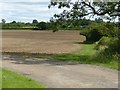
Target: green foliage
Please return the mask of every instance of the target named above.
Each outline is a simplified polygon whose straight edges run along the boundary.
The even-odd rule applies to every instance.
[[[103,36],[97,43],[96,41],[96,49],[98,50],[102,50],[106,48],[108,48],[108,47],[112,41],[113,38]]]
[[[32,23],[28,23],[20,22],[13,21],[9,23],[0,23],[2,25],[2,29],[25,29],[40,30],[46,30],[46,29],[55,31],[60,30],[79,30],[83,27],[88,26],[97,22],[83,18],[83,19],[76,20],[72,19],[65,20],[67,19],[62,18],[57,20],[58,19],[53,19],[53,18],[49,21],[51,22],[38,22],[37,20],[33,20]]]
[[[103,19],[101,18],[95,18],[95,21],[98,23],[102,23],[103,21]]]
[[[120,70],[119,66],[118,65],[120,64],[119,59],[120,55],[118,54],[111,54],[111,52],[106,53],[105,51],[102,52],[97,54],[92,57],[88,60],[89,64],[94,64],[102,66],[107,67],[114,69]]]
[[[0,89],[2,89],[2,68],[0,68]]]
[[[2,24],[1,22],[2,25],[2,29],[31,29],[35,27],[36,26],[30,23],[25,23],[13,21],[14,22]]]
[[[92,24],[94,22],[90,20],[88,20],[84,18],[85,19],[81,19],[80,22],[80,26],[88,26]]]
[[[79,30],[83,27],[88,26],[94,23],[96,22],[94,21],[83,18],[83,19],[76,20],[72,19],[68,19],[68,20],[64,18],[56,18],[58,19],[54,18],[56,19],[52,18],[50,21],[49,29],[51,29],[55,31],[56,29],[56,31],[59,30]]]
[[[16,21],[12,21],[11,23],[16,23]]]
[[[83,47],[84,48],[80,51],[75,53],[67,54],[57,55],[52,57],[52,59],[57,60],[70,61],[77,63],[87,63],[87,59],[90,58],[88,57],[94,55],[96,52],[95,48],[94,50],[95,45],[91,44],[84,44]]]
[[[6,21],[7,20],[3,19],[1,20],[4,25],[6,22]]]
[[[65,7],[70,9],[66,10],[65,10],[61,13],[63,14],[56,15],[60,18],[64,18],[69,19],[71,18],[75,20],[85,16],[91,15],[95,16],[93,15],[103,16],[103,14],[105,18],[109,20],[114,19],[118,16],[120,16],[119,9],[120,11],[120,1],[116,2],[103,2],[105,1],[101,2],[102,1],[98,2],[93,2],[89,3],[91,2],[84,0],[80,1],[82,0],[79,0],[77,1],[73,3],[74,2],[69,2],[65,4],[61,2],[62,3],[52,2],[50,3],[49,7],[52,6],[56,6],[57,4],[58,8],[60,8]],[[110,15],[105,15],[108,14]]]
[[[48,27],[46,22],[41,22],[37,24],[37,28],[41,30],[45,30],[49,28]]]
[[[118,62],[120,65],[120,63],[119,59],[120,55],[116,53],[117,54],[111,54],[111,52],[99,51],[95,49],[95,44],[82,44],[84,48],[79,52],[68,54],[57,55],[53,56],[48,56],[50,57],[46,56],[44,57],[43,55],[42,59],[43,57],[46,58],[54,60],[60,60],[70,62],[76,63],[87,64],[91,64],[95,65],[102,66],[114,69],[120,70],[119,66],[118,68]]]
[[[119,37],[103,37],[97,42],[96,43],[96,49],[99,50],[103,50],[104,52],[104,49],[106,53],[110,53],[109,52],[112,54],[114,54],[119,53],[120,55],[120,42],[118,38]]]
[[[92,45],[88,45],[86,44],[83,49],[83,50],[77,53],[72,54],[60,55],[54,57],[54,59],[58,60],[71,61],[76,63],[91,64],[102,66],[111,68],[115,69],[120,70],[118,67],[118,62],[120,55],[118,54],[114,54],[114,55],[109,52],[109,53],[98,51],[95,50],[95,45],[91,44]]]
[[[84,35],[85,37],[86,35],[86,39],[87,41],[91,41],[95,42],[99,40],[101,40],[99,39],[103,36],[111,37],[115,37],[118,36],[118,31],[119,31],[118,27],[117,27],[112,23],[104,23],[103,21],[103,23],[91,25],[87,27],[83,28],[83,30],[81,30],[80,34]]]
[[[37,24],[38,22],[35,18],[32,22],[33,24]]]
[[[15,30],[20,29],[29,29],[34,30],[32,29],[37,30],[45,30],[49,28],[50,26],[49,27],[50,24],[46,22],[39,22],[39,24],[37,20],[33,20],[33,22],[31,23],[18,22],[14,21],[10,23],[0,23],[1,26],[2,24],[2,29],[17,29]]]
[[[116,38],[112,40],[111,41],[111,42],[108,47],[105,51],[107,52],[105,53],[110,52],[113,54],[117,54],[116,53],[120,54],[120,39]]]

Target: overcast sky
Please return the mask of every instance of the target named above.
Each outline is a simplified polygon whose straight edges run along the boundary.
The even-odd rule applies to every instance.
[[[15,19],[15,21],[26,22],[32,22],[33,19],[37,19],[39,21],[49,21],[52,16],[56,13],[60,13],[62,10],[59,9],[54,7],[50,9],[48,7],[50,0],[0,0],[0,9],[1,7],[0,13],[0,17],[1,19],[5,19],[8,22],[14,21]]]
[[[48,6],[51,0],[0,0],[0,19],[4,19],[8,22],[16,21],[19,22],[32,22],[33,19],[37,19],[39,21],[49,21],[52,16],[56,13],[58,13],[62,12],[62,9],[59,9],[55,7],[53,7],[50,9],[49,10]],[[77,0],[71,0],[73,2]],[[118,21],[117,18],[116,21]],[[95,18],[90,18],[93,19]],[[89,18],[88,16],[87,18]]]

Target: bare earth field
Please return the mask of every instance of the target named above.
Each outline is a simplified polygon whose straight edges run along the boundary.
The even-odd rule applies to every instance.
[[[77,51],[81,49],[81,46],[76,42],[81,42],[85,40],[85,37],[80,35],[79,36],[79,31],[61,31],[53,33],[52,31],[35,31],[25,30],[27,31],[23,30],[20,31],[16,30],[6,30],[2,31],[2,52],[17,52],[34,53],[51,54],[57,54],[64,53],[68,53]]]

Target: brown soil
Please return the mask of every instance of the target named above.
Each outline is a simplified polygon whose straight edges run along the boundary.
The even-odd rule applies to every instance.
[[[61,31],[53,33],[52,31],[41,31],[21,30],[17,31],[19,30],[5,30],[3,31],[2,32],[2,51],[5,52],[17,52],[34,53],[40,53],[53,54],[68,53],[77,51],[81,49],[81,46],[77,43],[82,42],[86,39],[85,38],[84,36],[79,35],[79,31]]]

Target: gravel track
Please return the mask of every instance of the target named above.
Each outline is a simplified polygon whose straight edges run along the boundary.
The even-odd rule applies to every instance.
[[[3,68],[5,68],[16,72],[21,73],[39,82],[44,84],[46,87],[51,88],[118,88],[118,71],[114,70],[113,70],[106,68],[101,67],[92,65],[80,64],[76,64],[68,62],[60,61],[49,60],[45,59],[31,58],[24,58],[13,56],[4,56],[3,54],[3,61],[2,59]]]

